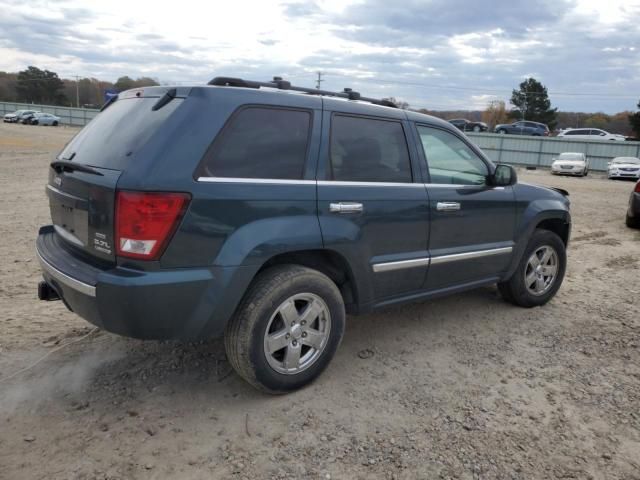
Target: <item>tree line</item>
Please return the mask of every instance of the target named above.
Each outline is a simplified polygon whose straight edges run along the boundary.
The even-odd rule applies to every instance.
[[[0,72],[0,101],[22,103],[45,104],[43,105],[99,107],[105,102],[105,91],[122,91],[133,88],[159,85],[158,81],[149,77],[141,77],[134,79],[128,76],[122,76],[114,82],[105,81],[93,78],[61,79],[56,72],[40,69],[34,66],[30,66],[19,73]]]
[[[528,78],[512,91],[509,109],[504,101],[495,100],[490,102],[484,111],[436,111],[428,109],[421,109],[417,111],[448,119],[464,117],[474,121],[484,121],[492,129],[498,124],[519,120],[529,120],[547,124],[550,129],[561,128],[578,128],[591,127],[628,135],[635,133],[636,138],[640,138],[640,100],[636,112],[628,111],[610,115],[604,113],[560,112],[556,108],[552,108],[547,89],[543,84],[534,78]],[[17,73],[0,72],[0,101],[51,105],[97,107],[103,104],[105,92],[110,91],[118,92],[133,88],[159,85],[158,81],[149,77],[141,77],[134,79],[128,76],[123,76],[112,82],[91,78],[61,79],[56,72],[40,69],[34,66]],[[391,98],[386,99],[407,110],[410,104]]]

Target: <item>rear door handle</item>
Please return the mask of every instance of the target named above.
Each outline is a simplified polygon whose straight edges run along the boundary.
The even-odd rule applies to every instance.
[[[330,203],[329,211],[333,213],[339,213],[343,214],[354,213],[359,213],[363,211],[363,204],[355,202],[340,202],[338,203]]]
[[[457,211],[461,209],[461,204],[457,202],[437,202],[436,209],[439,211]]]

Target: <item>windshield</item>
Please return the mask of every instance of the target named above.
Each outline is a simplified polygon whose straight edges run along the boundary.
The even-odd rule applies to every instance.
[[[612,163],[615,164],[636,164],[640,165],[640,159],[633,157],[621,157],[614,159]]]
[[[582,154],[578,153],[561,153],[558,158],[558,159],[563,160],[583,160],[583,158]]]

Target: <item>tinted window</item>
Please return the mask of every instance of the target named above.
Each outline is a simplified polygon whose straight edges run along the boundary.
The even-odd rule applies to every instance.
[[[418,130],[428,164],[431,183],[448,184],[481,185],[485,184],[488,171],[486,164],[461,140],[451,133],[438,129],[419,126]]]
[[[336,115],[332,119],[330,153],[330,179],[341,181],[389,182],[411,183],[412,179],[408,149],[402,125],[397,122]]]
[[[263,107],[249,107],[241,110],[233,116],[230,122],[224,129],[205,158],[200,176],[281,179],[301,179],[303,175],[311,120],[311,113],[304,111],[278,109]]]
[[[73,158],[73,162],[121,170],[134,158],[137,152],[158,130],[162,124],[181,104],[183,100],[179,98],[174,99],[162,108],[156,111],[151,110],[152,106],[158,102],[158,98],[133,98],[117,100],[98,115],[72,139],[59,156],[62,159]]]

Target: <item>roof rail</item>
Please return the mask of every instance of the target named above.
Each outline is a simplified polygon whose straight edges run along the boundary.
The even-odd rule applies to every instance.
[[[383,99],[375,99],[361,96],[359,92],[354,91],[350,88],[346,88],[341,92],[335,92],[324,90],[302,87],[293,86],[290,82],[276,76],[272,81],[265,82],[246,80],[240,78],[226,77],[216,77],[209,81],[207,85],[253,88],[258,89],[262,87],[301,92],[313,95],[329,96],[363,101],[378,105],[397,108],[394,103]]]

